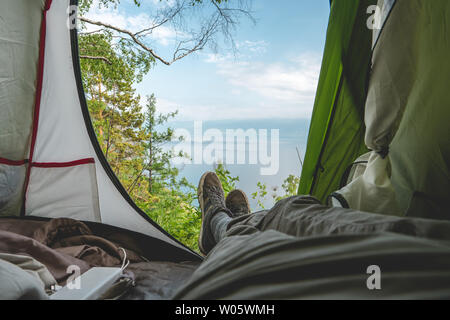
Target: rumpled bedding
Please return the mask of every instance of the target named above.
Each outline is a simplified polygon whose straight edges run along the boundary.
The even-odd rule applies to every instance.
[[[16,300],[21,299],[34,300],[49,299],[43,287],[43,282],[25,269],[23,269],[14,263],[7,261],[9,260],[0,259],[0,300]]]
[[[39,288],[50,288],[53,286],[58,285],[54,277],[49,271],[46,266],[41,263],[32,257],[18,254],[0,253],[0,261],[11,264],[17,267],[21,270],[27,273],[33,277],[37,282]],[[6,267],[9,265],[5,265],[5,269]]]
[[[81,275],[92,267],[121,267],[125,257],[130,263],[125,271],[125,277],[134,280],[134,287],[124,286],[124,290],[116,297],[122,299],[170,299],[178,287],[182,285],[188,279],[201,262],[161,261],[161,250],[153,250],[138,241],[134,241],[133,236],[124,231],[112,229],[103,224],[104,231],[100,232],[98,226],[92,225],[92,230],[86,223],[68,218],[60,218],[48,220],[34,219],[0,218],[0,291],[4,293],[0,299],[39,299],[46,298],[52,284],[65,285],[72,273],[68,271],[69,266],[75,265],[79,267]],[[142,255],[147,251],[156,252],[153,256],[157,261],[149,261]],[[156,244],[150,242],[145,242],[152,246]],[[115,292],[119,291],[113,287]]]
[[[68,272],[69,266],[75,265],[80,268],[81,274],[93,267],[116,267],[121,265],[124,259],[124,250],[130,263],[143,262],[142,258],[132,251],[127,249],[121,249],[114,243],[104,238],[94,235],[88,227],[82,222],[66,218],[59,218],[44,222],[40,222],[3,219],[0,220],[0,252],[19,255],[30,256],[45,265],[59,285],[65,285],[65,281],[72,273]]]

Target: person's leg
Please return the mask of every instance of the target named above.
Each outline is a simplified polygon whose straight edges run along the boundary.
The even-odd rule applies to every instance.
[[[226,208],[225,201],[224,191],[218,176],[212,172],[207,172],[201,177],[198,188],[198,199],[202,215],[202,223],[198,242],[200,251],[206,255],[217,244],[215,237],[219,236],[224,225],[226,225],[227,218],[231,219],[233,213],[228,209]],[[219,223],[220,228],[216,228],[216,224],[211,223],[214,216],[219,216],[214,220]]]
[[[335,213],[327,215],[327,207],[321,205],[319,201],[312,197],[305,196],[293,197],[279,201],[270,211],[263,211],[251,214],[247,198],[242,191],[232,191],[225,201],[224,192],[220,180],[214,172],[207,172],[200,179],[198,190],[198,197],[202,213],[202,225],[199,238],[199,247],[201,252],[206,255],[226,236],[255,234],[259,231],[274,230],[290,235],[301,236],[327,234],[336,221]],[[342,226],[354,227],[351,222],[346,224],[347,217],[343,217]],[[344,227],[343,232],[349,231]],[[236,213],[232,213],[231,207]]]
[[[240,190],[234,190],[229,193],[226,199],[224,197],[224,192],[220,181],[216,174],[212,172],[207,172],[200,179],[198,190],[198,198],[202,213],[202,225],[199,240],[199,247],[202,253],[207,254],[225,235],[228,229],[229,224],[235,219],[250,214],[250,207],[246,194]]]
[[[324,206],[316,198],[309,196],[294,196],[277,202],[273,208],[268,211],[258,213],[233,219],[228,223],[228,229],[225,236],[241,235],[248,234],[258,231],[274,230],[289,235],[297,237],[306,237],[334,235],[363,234],[369,234],[387,232],[431,238],[450,238],[446,233],[450,226],[450,222],[423,219],[392,216],[370,213],[348,209]]]
[[[426,237],[440,234],[439,229],[443,227],[438,222],[431,220],[416,219],[382,215],[341,208],[336,208],[324,206],[316,199],[310,196],[294,196],[277,202],[272,209],[251,214],[234,215],[226,206],[222,187],[218,178],[214,173],[207,173],[202,178],[199,188],[199,201],[201,205],[203,214],[202,229],[199,242],[202,253],[207,254],[219,241],[228,236],[253,234],[260,231],[273,230],[292,236],[301,237],[347,234],[366,234],[384,232],[392,232],[409,235],[416,235]]]
[[[227,231],[228,225],[232,220],[232,219],[227,213],[223,212],[217,212],[211,219],[210,225],[211,231],[214,237],[215,242],[218,243],[221,239],[225,237]]]
[[[213,216],[211,220],[211,228],[215,239],[217,243],[225,236],[229,226],[232,221],[236,221],[235,222],[243,220],[242,217],[249,215],[251,211],[248,199],[245,193],[241,190],[236,189],[230,192],[227,196],[225,202],[227,210],[228,208],[231,212],[233,217],[232,219],[228,214],[224,212],[220,212]]]

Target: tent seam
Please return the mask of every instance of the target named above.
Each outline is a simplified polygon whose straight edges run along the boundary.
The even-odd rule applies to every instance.
[[[28,159],[18,160],[12,160],[4,158],[0,158],[0,164],[12,166],[21,166],[28,163]]]
[[[32,163],[34,154],[35,145],[37,137],[38,126],[39,120],[42,92],[44,72],[45,56],[45,50],[46,34],[47,22],[46,24],[47,17],[47,13],[51,6],[53,0],[46,0],[41,24],[38,67],[37,82],[34,113],[33,117],[32,130],[29,155],[29,162]],[[31,171],[32,166],[30,164],[27,169],[25,180],[25,186],[24,191],[23,204],[21,212],[21,216],[25,216],[26,212],[26,199],[29,183]]]
[[[85,158],[87,159],[82,159],[69,162],[32,162],[30,167],[49,168],[56,168],[71,167],[88,164],[94,164],[95,162],[94,158]]]

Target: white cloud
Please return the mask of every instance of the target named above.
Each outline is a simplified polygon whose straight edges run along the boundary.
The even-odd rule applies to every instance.
[[[258,53],[265,53],[267,48],[270,44],[264,40],[255,41],[245,40],[246,41],[238,42],[236,45],[237,49],[240,50],[245,49],[243,50],[248,50],[249,52],[253,54]]]
[[[210,63],[228,62],[235,61],[243,61],[255,59],[255,57],[260,56],[266,52],[269,45],[269,43],[263,40],[255,41],[246,40],[236,42],[236,52],[232,53],[229,52],[225,54],[213,53],[209,53],[203,54],[205,62]]]
[[[126,29],[133,32],[137,32],[146,28],[152,25],[152,18],[146,13],[140,13],[136,15],[130,15],[116,8],[98,8],[98,1],[94,1],[94,4],[89,12],[85,16],[90,19],[96,21],[100,21],[117,27],[122,29]],[[178,38],[185,36],[184,34],[178,33],[172,28],[165,26],[157,27],[148,38],[155,41],[164,46],[166,46],[174,42],[178,36]],[[98,26],[87,24],[88,31],[92,31],[100,29]]]
[[[230,57],[226,56],[216,53],[208,53],[204,55],[206,56],[205,57],[204,61],[208,63],[215,63],[224,62],[228,60],[229,58]]]
[[[231,84],[241,89],[246,89],[257,93],[264,97],[281,101],[302,103],[309,102],[314,98],[320,70],[320,58],[312,55],[303,55],[286,63],[282,63],[276,62],[268,64],[261,62],[235,62],[227,60],[218,65],[218,73],[226,77]]]
[[[178,103],[170,99],[158,99],[157,108],[162,112],[168,112],[179,110],[178,120],[205,120],[238,119],[293,118],[307,118],[311,116],[320,71],[321,61],[320,54],[302,54],[286,62],[264,63],[260,61],[238,61],[231,55],[206,54],[204,61],[216,65],[218,75],[224,77],[231,86],[228,91],[233,100],[239,103],[222,102],[219,98],[214,100],[208,105]],[[251,94],[251,99],[245,99]]]
[[[226,78],[233,87],[232,94],[249,92],[253,92],[260,96],[262,101],[258,107],[262,109],[258,112],[269,112],[265,114],[272,114],[263,106],[266,104],[279,106],[283,108],[283,112],[295,105],[296,111],[293,115],[304,117],[308,117],[311,113],[317,87],[321,63],[321,55],[308,53],[300,55],[286,62],[278,62],[266,63],[249,59],[244,61],[237,61],[227,56],[209,54],[204,61],[217,64],[217,70],[218,74]]]

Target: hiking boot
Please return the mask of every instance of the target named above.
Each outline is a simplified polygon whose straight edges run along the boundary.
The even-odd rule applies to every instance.
[[[246,195],[243,191],[239,190],[233,190],[227,195],[225,203],[227,208],[232,212],[233,216],[234,217],[235,217],[251,213],[251,211],[248,199]]]
[[[218,176],[213,172],[207,172],[201,177],[198,188],[198,199],[202,214],[202,224],[199,239],[199,248],[202,253],[206,255],[217,244],[211,229],[211,220],[213,216],[219,212],[223,212],[232,217],[231,211],[226,208],[225,201],[224,191]]]

